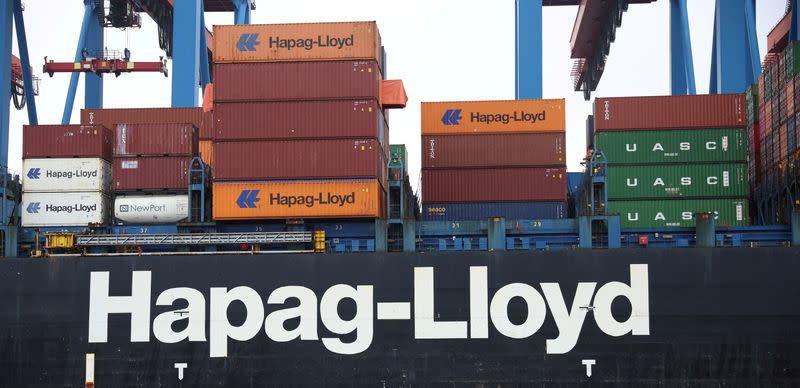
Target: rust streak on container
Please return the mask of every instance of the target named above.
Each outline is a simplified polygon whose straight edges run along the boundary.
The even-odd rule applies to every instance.
[[[740,128],[746,125],[745,94],[723,94],[721,95],[663,96],[641,97],[597,98],[594,105],[596,130],[633,130],[666,129],[723,128]]]
[[[191,159],[190,157],[120,157],[114,159],[113,168],[113,190],[118,191],[169,190],[188,190],[188,169]]]
[[[380,99],[381,75],[376,61],[328,61],[324,62],[260,63],[246,63],[216,64],[214,68],[214,102],[247,101],[321,100],[326,99]]]
[[[134,156],[138,155],[147,156],[169,155],[174,156],[196,156],[198,152],[198,130],[191,124],[118,124],[115,129],[115,143],[114,156]]]
[[[371,138],[379,138],[381,114],[377,100],[337,100],[335,101],[261,102],[221,103],[215,104],[215,137],[217,141],[269,139],[303,139],[348,137]]]
[[[331,139],[329,140],[222,142],[217,142],[214,146],[215,168],[215,179],[224,180],[322,179],[333,178],[379,178],[385,165],[382,148],[375,139],[352,140],[348,139]]]
[[[23,130],[23,158],[58,158],[81,157],[102,158],[111,161],[112,155],[114,134],[110,129],[99,125],[24,125]]]
[[[422,200],[426,203],[485,202],[558,201],[566,201],[566,168],[543,168],[530,167],[526,168],[457,169],[422,169]]]
[[[422,136],[422,168],[500,167],[523,166],[565,166],[565,133],[526,133],[524,134],[487,134],[453,135],[428,135]]]

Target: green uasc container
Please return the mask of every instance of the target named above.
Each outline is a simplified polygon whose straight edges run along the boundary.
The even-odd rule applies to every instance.
[[[790,42],[784,51],[785,77],[786,81],[792,80],[796,75],[800,74],[800,41],[794,41]]]
[[[622,199],[667,198],[703,198],[742,197],[748,194],[747,166],[743,162],[733,164],[691,164],[669,165],[644,165],[634,166],[624,165],[608,166],[606,173],[606,183],[609,200]]]
[[[407,152],[405,144],[390,144],[390,157],[392,160],[396,160],[401,163],[408,168],[407,159]]]
[[[657,131],[653,130],[600,132],[596,134],[596,148],[602,151],[609,164],[641,164],[664,163],[709,162],[730,162],[746,160],[747,139],[745,129],[741,128],[724,129],[674,130]]]
[[[746,199],[673,199],[669,200],[611,201],[607,203],[606,213],[610,215],[616,214],[620,215],[620,223],[622,228],[631,229],[674,228],[690,228],[696,225],[694,214],[700,212],[713,212],[717,213],[716,225],[721,227],[736,226],[746,226],[748,222],[748,204]]]

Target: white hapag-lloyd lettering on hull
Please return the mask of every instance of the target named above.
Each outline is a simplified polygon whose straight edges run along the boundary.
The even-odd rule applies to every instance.
[[[358,354],[368,349],[372,342],[376,316],[372,285],[351,285],[337,284],[327,289],[320,298],[311,289],[301,286],[285,286],[273,290],[267,298],[266,304],[282,306],[291,298],[300,302],[265,315],[264,301],[256,290],[245,285],[232,288],[210,287],[208,304],[200,290],[185,287],[171,288],[160,293],[156,299],[155,306],[172,306],[176,309],[159,314],[152,321],[152,333],[159,342],[172,344],[183,341],[209,342],[210,357],[227,357],[229,340],[251,341],[262,329],[270,340],[277,342],[297,340],[320,340],[325,348],[337,354]],[[579,282],[571,305],[564,299],[560,283],[539,283],[541,291],[529,284],[515,283],[502,286],[490,299],[487,267],[469,267],[469,316],[460,321],[436,321],[434,271],[432,267],[414,267],[413,304],[414,338],[420,340],[455,339],[488,339],[490,322],[501,336],[517,339],[532,337],[545,322],[548,307],[559,332],[558,337],[545,340],[547,354],[564,354],[572,350],[577,343],[590,306],[598,328],[609,336],[649,335],[649,298],[648,265],[634,263],[630,268],[630,284],[610,282],[597,288],[597,282]],[[151,271],[133,271],[131,294],[127,296],[109,296],[109,272],[91,272],[90,288],[88,343],[104,343],[108,341],[108,314],[130,314],[130,342],[147,342],[151,341]],[[513,323],[508,315],[508,304],[517,297],[527,304],[528,316],[523,323]],[[631,314],[624,322],[617,321],[610,309],[615,298],[627,298],[632,306]],[[230,322],[226,313],[232,303],[241,303],[246,311],[244,322],[237,326]],[[355,301],[356,311],[354,318],[344,319],[338,314],[338,306],[345,299]],[[356,339],[347,343],[337,336],[319,338],[318,317],[327,332]],[[185,328],[178,332],[173,330],[173,322],[187,320]],[[292,329],[286,329],[284,322],[299,318],[299,323]],[[210,328],[206,333],[206,320]],[[380,311],[376,317],[382,320]]]

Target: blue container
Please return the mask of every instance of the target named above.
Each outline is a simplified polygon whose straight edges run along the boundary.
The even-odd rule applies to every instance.
[[[580,190],[584,175],[584,172],[568,172],[567,177],[568,193],[571,195],[577,194]]]
[[[502,217],[508,220],[529,219],[560,219],[566,217],[567,208],[564,202],[511,202],[507,203],[458,203],[436,204],[422,204],[422,220],[429,221],[485,220],[491,217]]]

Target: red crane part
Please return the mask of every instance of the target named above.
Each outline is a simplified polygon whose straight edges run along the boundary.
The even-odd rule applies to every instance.
[[[159,72],[167,76],[167,63],[163,58],[158,62],[138,62],[121,59],[113,59],[91,58],[84,59],[79,62],[60,62],[48,61],[45,56],[45,63],[43,68],[43,72],[47,73],[52,77],[54,73],[90,72],[98,74],[107,73],[113,73],[117,76],[123,73],[136,72]]]

